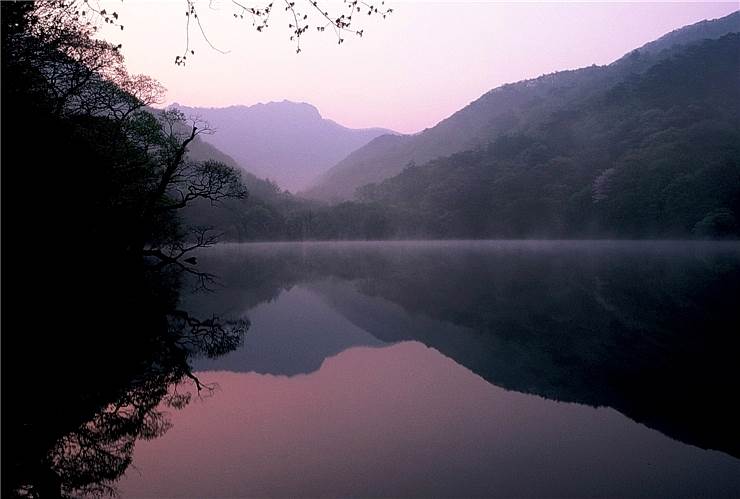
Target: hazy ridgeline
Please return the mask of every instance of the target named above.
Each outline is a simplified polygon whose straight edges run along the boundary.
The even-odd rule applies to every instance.
[[[397,175],[411,162],[421,165],[433,159],[484,147],[501,137],[526,133],[543,142],[537,130],[551,126],[553,121],[562,126],[562,136],[551,138],[564,140],[560,152],[575,153],[580,147],[605,145],[593,143],[598,131],[577,126],[585,111],[595,119],[614,112],[609,109],[598,109],[612,89],[633,81],[658,64],[681,54],[692,45],[711,39],[716,40],[727,34],[740,32],[740,13],[736,12],[721,19],[700,22],[674,31],[633,51],[611,64],[558,72],[502,86],[488,92],[470,104],[433,127],[411,136],[394,137],[388,136],[380,137],[347,157],[320,179],[314,191],[316,197],[327,199],[351,199],[356,188]],[[691,98],[700,103],[708,97],[733,100],[733,96],[719,91],[737,79],[736,74],[717,82],[715,71],[723,69],[708,62],[706,66],[695,62],[675,68],[672,80],[662,82],[661,90],[666,92],[661,102],[641,99],[647,95],[638,93],[631,96],[632,109],[625,109],[625,117],[634,117],[634,112],[653,111],[641,117],[641,133],[648,135],[666,125],[655,112],[668,106],[685,107]],[[545,141],[539,145],[546,151],[554,146]],[[737,67],[737,59],[728,60],[729,67]],[[696,86],[697,80],[705,80],[702,90]],[[592,158],[601,161],[611,159],[606,155]],[[588,166],[597,170],[601,165],[596,163]]]
[[[432,238],[734,238],[740,234],[740,91],[740,14],[683,28],[647,45],[606,66],[560,72],[497,88],[431,129],[412,136],[381,136],[348,156],[320,178],[316,187],[303,194],[322,201],[314,204],[279,191],[256,193],[251,201],[233,203],[217,211],[190,213],[194,220],[220,225],[230,240]]]
[[[203,118],[216,130],[215,134],[205,136],[204,140],[232,157],[247,171],[263,178],[269,178],[284,188],[294,192],[307,188],[317,177],[353,151],[363,146],[376,137],[394,132],[383,128],[360,129],[347,128],[321,116],[316,108],[310,104],[284,101],[248,106],[234,106],[218,108],[192,107],[172,104],[187,114]]]

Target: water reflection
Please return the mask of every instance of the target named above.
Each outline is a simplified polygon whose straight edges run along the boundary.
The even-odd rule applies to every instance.
[[[655,243],[422,242],[224,245],[200,254],[199,264],[224,282],[217,292],[180,295],[179,276],[151,274],[129,265],[98,267],[83,288],[70,292],[65,280],[49,280],[46,292],[55,298],[29,331],[59,331],[62,323],[76,334],[24,335],[11,369],[22,383],[10,384],[3,394],[15,409],[6,425],[4,448],[13,457],[3,488],[40,496],[105,492],[118,485],[124,496],[351,496],[740,495],[740,440],[734,396],[738,391],[740,248],[739,244]],[[197,388],[219,387],[210,398],[199,400]],[[220,317],[231,322],[231,327],[192,317]],[[253,324],[240,347],[247,316]]]
[[[382,346],[382,341],[327,306],[323,297],[309,289],[295,287],[280,296],[278,300],[261,304],[248,312],[250,321],[260,326],[252,329],[244,347],[222,357],[211,359],[205,358],[195,360],[194,367],[199,370],[213,369],[283,375],[305,374],[318,370],[325,359],[354,346]]]
[[[207,394],[211,387],[200,382],[188,363],[193,356],[216,356],[239,346],[248,325],[244,320],[221,321],[210,315],[204,321],[177,307],[182,275],[169,269],[150,269],[139,261],[90,258],[83,262],[66,261],[68,265],[43,273],[48,279],[44,291],[51,297],[40,311],[30,309],[41,304],[26,299],[12,310],[14,316],[26,318],[26,330],[14,330],[13,354],[4,363],[6,375],[3,390],[3,497],[77,497],[81,495],[107,495],[115,492],[115,482],[130,465],[136,442],[161,437],[172,426],[164,412],[166,408],[183,408],[191,398]]]
[[[314,289],[343,317],[383,342],[416,340],[433,347],[497,385],[558,400],[610,407],[682,441],[740,456],[740,440],[735,425],[740,415],[728,394],[737,392],[740,375],[736,360],[739,343],[740,247],[735,243],[726,244],[629,242],[439,242],[435,243],[369,243],[224,246],[209,256],[214,271],[227,278],[224,291],[190,302],[193,309],[219,307],[223,313],[237,315],[299,283]],[[304,333],[320,341],[313,330]]]
[[[215,495],[739,495],[740,450],[733,394],[738,392],[737,333],[740,315],[740,248],[737,244],[452,242],[448,243],[297,244],[225,246],[203,255],[212,272],[224,276],[225,286],[219,293],[192,297],[186,305],[193,311],[210,309],[234,317],[251,316],[254,325],[243,348],[216,361],[195,365],[222,387],[216,398],[174,417],[191,430],[145,445],[135,457],[142,475],[127,477],[124,489],[134,495],[206,494]],[[167,456],[197,439],[209,441],[207,453],[162,465]],[[206,430],[213,421],[226,422],[211,435]],[[204,470],[186,480],[185,470]]]
[[[219,394],[203,403],[192,405],[173,416],[174,427],[164,438],[138,445],[135,463],[139,473],[128,473],[120,488],[129,497],[568,497],[579,496],[644,497],[730,496],[740,490],[740,463],[729,456],[684,445],[633,422],[610,409],[555,402],[498,388],[437,352],[417,342],[404,342],[383,348],[352,348],[326,360],[317,372],[290,377],[228,372],[202,372],[203,377],[220,384]]]

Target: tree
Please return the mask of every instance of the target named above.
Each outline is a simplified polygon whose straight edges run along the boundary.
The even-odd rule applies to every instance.
[[[235,20],[249,22],[257,32],[264,32],[274,20],[274,11],[284,11],[288,19],[289,40],[295,44],[296,54],[301,52],[301,38],[314,29],[319,33],[329,32],[335,34],[338,44],[342,44],[347,36],[362,37],[364,33],[360,19],[373,16],[385,18],[393,12],[392,8],[385,7],[385,0],[367,2],[362,0],[342,0],[342,5],[338,7],[329,6],[329,0],[284,0],[276,5],[274,0],[270,0],[256,4],[250,4],[243,0],[230,0],[231,14]],[[123,30],[124,26],[117,12],[101,8],[98,3],[90,0],[54,0],[66,10],[68,19],[81,22],[94,31],[98,23],[110,24]],[[184,49],[182,55],[176,55],[174,63],[183,67],[196,52],[190,47],[194,33],[201,36],[211,49],[223,53],[228,52],[213,45],[208,36],[208,29],[202,22],[198,14],[200,6],[198,0],[182,0],[185,8],[184,35]],[[209,1],[208,8],[213,9],[213,2]]]
[[[214,161],[191,161],[186,150],[208,127],[176,113],[151,109],[161,99],[162,89],[151,77],[128,74],[118,47],[93,38],[94,29],[75,11],[76,1],[1,2],[2,26],[3,236],[15,244],[3,245],[3,270],[19,269],[23,273],[4,277],[4,285],[17,289],[38,283],[38,294],[16,293],[2,302],[16,322],[3,336],[17,338],[6,368],[20,374],[17,384],[3,386],[3,400],[15,409],[7,422],[8,480],[3,483],[4,496],[56,497],[107,492],[130,463],[135,439],[158,437],[169,426],[159,407],[163,402],[182,407],[188,397],[173,397],[172,387],[192,381],[198,394],[210,390],[192,371],[187,360],[196,355],[218,355],[236,347],[249,326],[245,320],[201,319],[177,308],[180,288],[188,274],[196,274],[196,284],[204,285],[208,278],[186,254],[216,240],[205,228],[184,227],[177,212],[194,200],[218,201],[246,196],[237,171]]]
[[[275,6],[273,0],[263,6],[249,6],[243,1],[231,0],[234,19],[251,21],[251,26],[260,33],[269,27],[274,10],[281,8],[287,13],[289,21],[288,27],[290,31],[289,40],[295,44],[297,54],[302,51],[300,43],[302,37],[314,27],[319,34],[328,31],[334,33],[338,44],[343,44],[346,35],[362,37],[365,29],[357,27],[359,18],[374,15],[384,18],[393,12],[393,8],[386,8],[384,0],[369,3],[361,0],[342,0],[342,7],[333,10],[325,5],[329,2],[316,0],[300,0],[298,5],[295,0],[283,0],[279,8]],[[207,37],[207,33],[199,18],[195,0],[186,0],[185,46],[183,54],[175,57],[175,65],[185,65],[189,54],[194,56],[194,52],[190,47],[191,31],[195,25],[200,34],[212,49],[223,52],[214,46]]]
[[[196,355],[217,356],[237,347],[249,325],[245,319],[197,318],[178,308],[180,285],[192,273],[203,287],[211,276],[199,271],[191,252],[218,240],[206,227],[186,227],[178,213],[187,206],[243,198],[248,194],[236,169],[215,161],[193,161],[187,151],[209,127],[174,110],[157,111],[151,107],[161,101],[162,87],[148,76],[128,74],[118,46],[94,38],[96,24],[90,20],[91,4],[85,0],[0,1],[2,29],[3,236],[14,243],[3,247],[4,272],[9,262],[23,274],[4,276],[7,289],[34,288],[34,294],[4,294],[5,320],[13,316],[17,322],[2,335],[19,338],[4,368],[18,376],[18,382],[3,385],[3,402],[14,409],[5,422],[4,445],[11,459],[3,461],[9,479],[3,482],[4,496],[52,497],[112,492],[112,485],[130,463],[135,439],[159,437],[169,426],[159,408],[162,403],[181,408],[191,397],[177,391],[182,382],[193,382],[198,395],[212,388],[198,379],[187,362]],[[92,13],[109,23],[118,23],[118,15],[101,10]],[[17,196],[9,203],[8,192]]]
[[[95,27],[80,8],[89,3],[72,0],[41,0],[32,4],[21,2],[3,3],[3,74],[8,76],[3,87],[5,107],[3,119],[17,128],[17,139],[6,158],[11,165],[27,162],[43,167],[66,157],[64,163],[75,166],[64,174],[50,173],[55,185],[41,196],[46,205],[69,208],[71,212],[63,215],[65,208],[55,212],[62,217],[83,222],[99,244],[105,240],[110,251],[157,258],[164,264],[176,264],[187,270],[191,267],[182,263],[186,253],[216,241],[204,228],[182,228],[178,211],[197,199],[217,203],[225,199],[246,197],[247,193],[235,168],[213,161],[192,161],[188,156],[188,147],[202,134],[211,132],[207,124],[187,119],[180,111],[155,111],[151,106],[162,100],[163,88],[151,77],[128,74],[119,47],[93,38]],[[48,149],[37,151],[21,150],[20,145],[31,130],[48,145]]]

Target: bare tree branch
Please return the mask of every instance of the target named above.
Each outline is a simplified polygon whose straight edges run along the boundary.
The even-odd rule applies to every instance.
[[[312,25],[319,32],[324,32],[327,27],[331,26],[337,38],[337,44],[343,43],[345,34],[352,34],[362,37],[365,29],[356,29],[357,17],[363,14],[370,16],[375,15],[385,18],[393,12],[392,8],[385,7],[385,0],[378,3],[370,3],[358,0],[342,0],[342,7],[330,11],[325,5],[328,1],[310,0],[297,0],[306,7],[306,11],[300,11],[295,0],[283,0],[285,5],[284,11],[289,13],[291,20],[288,25],[291,34],[288,38],[296,44],[296,54],[302,51],[300,41]],[[232,16],[236,19],[244,19],[245,14],[252,18],[252,26],[260,33],[268,27],[273,10],[273,1],[262,7],[246,5],[243,0],[232,0],[231,4],[236,9]],[[195,52],[191,49],[190,20],[194,19],[203,38],[210,47],[220,53],[226,52],[215,47],[208,38],[197,11],[196,0],[185,0],[187,4],[185,33],[185,47],[184,54],[175,58],[175,65],[185,65],[189,54],[193,56]],[[319,21],[313,22],[313,16],[318,17]]]

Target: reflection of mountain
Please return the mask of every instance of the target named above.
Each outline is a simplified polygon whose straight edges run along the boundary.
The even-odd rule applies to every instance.
[[[740,487],[740,461],[718,452],[707,452],[672,440],[609,409],[562,403],[495,387],[436,351],[417,342],[404,342],[381,348],[351,348],[326,361],[318,371],[304,376],[289,377],[227,372],[200,372],[204,381],[218,383],[220,392],[202,404],[193,404],[173,414],[173,428],[164,438],[138,444],[133,462],[137,472],[128,473],[121,484],[122,497],[308,497],[419,498],[630,497],[737,497]],[[197,452],[176,452],[191,447],[197,441]]]
[[[279,301],[260,304],[248,313],[252,325],[242,348],[217,359],[200,359],[193,364],[196,370],[218,369],[239,372],[252,372],[282,375],[306,374],[318,370],[326,359],[354,346],[376,346],[384,344],[372,335],[354,325],[324,303],[318,295],[300,287],[295,287],[279,295]]]
[[[224,276],[235,276],[224,263],[261,270],[260,275],[281,276],[271,284],[275,289],[299,282],[309,282],[308,288],[322,294],[346,319],[385,342],[414,339],[430,345],[498,386],[560,400],[608,406],[682,441],[740,455],[735,422],[740,415],[727,394],[737,393],[739,375],[736,354],[740,341],[735,333],[740,317],[735,298],[740,294],[740,253],[737,246],[672,246],[668,244],[594,243],[524,243],[287,245],[233,248],[213,269]],[[249,288],[250,282],[230,281],[228,287]],[[339,281],[312,282],[331,275]],[[269,281],[260,281],[259,286],[269,288]]]

